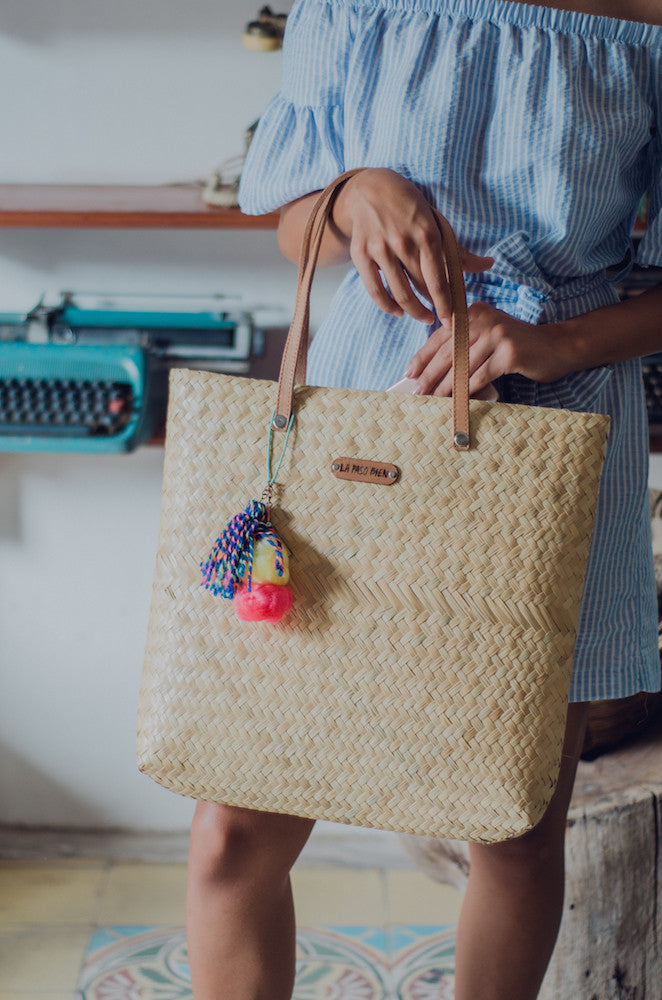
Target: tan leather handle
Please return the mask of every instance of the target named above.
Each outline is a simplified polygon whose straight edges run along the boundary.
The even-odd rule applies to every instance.
[[[311,211],[304,231],[300,253],[296,300],[293,318],[284,350],[281,365],[274,428],[283,431],[288,427],[293,409],[294,383],[306,385],[306,361],[309,337],[309,314],[310,292],[324,232],[335,198],[343,184],[364,167],[341,174],[320,194]],[[453,368],[453,448],[466,451],[470,446],[469,404],[469,343],[466,295],[459,248],[452,227],[442,215],[433,209],[444,247],[444,265],[450,292],[452,312]]]

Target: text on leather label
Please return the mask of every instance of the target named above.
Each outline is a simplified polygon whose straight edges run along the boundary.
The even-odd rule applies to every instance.
[[[330,468],[334,476],[340,479],[384,485],[392,485],[398,480],[399,474],[398,468],[392,464],[363,459],[346,457],[335,458]]]

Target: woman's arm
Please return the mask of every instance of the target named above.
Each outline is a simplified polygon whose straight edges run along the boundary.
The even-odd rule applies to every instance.
[[[662,350],[662,283],[647,291],[616,305],[595,310],[583,316],[558,324],[561,334],[572,348],[569,353],[578,370],[617,362],[639,357]]]
[[[431,304],[442,323],[408,365],[404,374],[418,380],[420,393],[446,396],[451,394],[450,306],[442,262],[443,251],[441,238],[428,202],[413,184],[395,172],[384,168],[367,169],[349,179],[339,191],[321,248],[320,266],[330,266],[353,261],[370,295],[384,312],[399,315],[406,313],[423,322],[432,323],[436,318],[414,293],[412,286]],[[561,323],[530,325],[486,304],[476,303],[470,307],[470,391],[474,396],[502,374],[518,373],[539,382],[552,382],[572,372],[648,354],[662,349],[662,285],[623,303],[605,307]],[[285,256],[296,262],[307,217],[319,192],[314,192],[282,208],[278,241]],[[465,271],[481,271],[491,267],[492,260],[462,251]]]
[[[427,324],[435,321],[435,314],[421,302],[413,288],[432,305],[440,318],[449,316],[450,305],[444,272],[442,240],[431,207],[415,185],[396,172],[385,168],[368,168],[350,178],[339,191],[322,244],[319,261],[321,267],[353,261],[370,295],[383,311],[397,316],[406,313]],[[288,259],[296,261],[309,212],[317,196],[317,191],[282,208],[278,234],[280,248]],[[467,271],[481,271],[490,267],[493,260],[461,250],[463,267]]]
[[[301,242],[308,217],[321,191],[315,191],[286,205],[281,209],[278,230],[278,239],[280,250],[288,260],[297,263],[299,255]],[[326,226],[322,242],[318,263],[321,268],[349,262],[349,241],[339,231],[332,218]],[[337,204],[334,208],[334,215],[337,210]]]
[[[600,308],[570,320],[536,326],[514,319],[505,313],[485,304],[477,303],[470,307],[470,390],[472,395],[503,374],[518,373],[539,382],[551,382],[573,372],[626,360],[662,350],[662,284],[627,301]],[[419,381],[419,393],[446,396],[451,394],[451,334],[447,325],[442,325],[408,363],[405,374]]]

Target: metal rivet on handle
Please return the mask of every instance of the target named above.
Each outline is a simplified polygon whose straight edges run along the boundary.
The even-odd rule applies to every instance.
[[[333,463],[332,465],[332,469],[333,471],[337,471],[341,468],[340,467],[338,463]]]
[[[388,476],[390,479],[394,479],[398,477],[398,472],[394,471],[388,471]]]
[[[469,435],[464,432],[457,432],[454,436],[453,440],[456,447],[464,448],[468,446],[470,442]]]
[[[274,419],[274,426],[279,429],[284,429],[287,425],[287,417],[279,413]]]

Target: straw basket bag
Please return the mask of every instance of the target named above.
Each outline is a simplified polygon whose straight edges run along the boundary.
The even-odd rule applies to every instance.
[[[608,428],[608,417],[469,399],[466,300],[457,244],[447,222],[439,216],[454,310],[454,386],[452,399],[306,386],[305,372],[309,294],[323,229],[343,175],[322,193],[310,217],[302,249],[297,300],[278,385],[206,372],[174,371],[171,380],[159,546],[139,709],[138,756],[140,769],[161,784],[186,796],[257,809],[448,838],[492,842],[521,834],[539,821],[553,792],[559,769],[578,612]],[[223,525],[264,489],[267,451],[280,466],[273,482],[271,521],[290,552],[293,607],[277,624],[239,620],[232,604],[201,587],[200,564]]]

